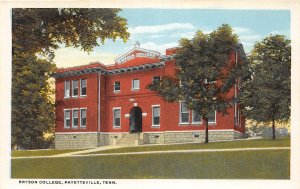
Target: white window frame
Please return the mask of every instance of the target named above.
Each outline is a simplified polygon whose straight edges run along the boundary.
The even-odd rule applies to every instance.
[[[182,103],[183,103],[185,102],[180,102],[179,105],[179,121],[180,119],[179,124],[190,124],[190,112],[187,108],[187,112],[183,112],[186,113],[188,113],[188,121],[186,122],[182,122]]]
[[[217,111],[214,111],[215,115],[215,121],[213,122],[208,121],[208,124],[216,124],[217,122]]]
[[[64,98],[70,98],[71,96],[71,81],[65,81],[64,84]],[[68,93],[67,92],[67,83],[69,83],[69,89]],[[67,94],[68,94],[69,95],[65,95]]]
[[[114,81],[114,87],[113,85],[114,88],[113,92],[120,92],[121,90],[121,82],[120,81]],[[115,90],[115,88],[116,82],[119,82],[120,89],[119,90]]]
[[[79,127],[82,128],[86,128],[87,126],[87,108],[80,108],[79,115],[80,119],[79,120]],[[86,118],[86,123],[83,127],[82,122],[82,120],[81,111],[84,110],[86,111],[86,115],[85,120]]]
[[[161,116],[161,110],[160,105],[152,105],[152,127],[157,128],[159,128],[160,127],[161,119],[160,120]],[[155,125],[154,122],[154,108],[156,108],[159,107],[159,125]]]
[[[138,79],[132,79],[132,90],[134,91],[135,90],[139,90],[140,88],[140,80]],[[134,81],[137,80],[139,84],[138,88],[134,88]]]
[[[71,113],[72,111],[72,128],[78,128],[80,124],[79,122],[80,120],[79,121],[79,116],[80,112],[78,108],[73,108],[75,109],[72,109]],[[77,117],[78,121],[77,126],[74,126],[74,117],[75,119],[74,115],[74,111],[77,110]]]
[[[155,79],[154,81],[155,78],[159,78],[159,83],[161,80],[161,76],[153,76],[152,79],[152,84],[156,84],[154,83]]]
[[[196,112],[195,110],[192,110],[192,124],[202,124],[202,117],[200,113],[200,121],[195,122],[194,120],[194,116]]]
[[[87,80],[85,77],[84,79],[80,79],[80,96],[82,97],[86,97],[87,95]],[[82,92],[82,80],[86,80],[86,94],[83,95]]]
[[[216,80],[208,82],[208,79],[205,79],[204,82],[205,84],[209,84],[207,83],[212,84],[218,82]]]
[[[183,80],[179,79],[179,86],[182,87],[183,85],[182,86],[182,81]]]
[[[78,97],[79,93],[79,85],[78,80],[77,80],[72,80],[72,97]],[[76,82],[77,81],[77,95],[74,95],[74,82]]]
[[[121,112],[121,107],[114,107],[112,108],[113,118],[113,128],[121,128],[121,117],[122,119]],[[115,125],[115,110],[119,110],[120,112],[120,118],[119,116],[120,121],[120,125],[118,126]]]
[[[64,128],[67,129],[71,128],[72,124],[71,123],[71,111],[72,113],[71,109],[64,109]],[[70,121],[70,126],[66,126],[67,121],[66,116],[66,112],[69,111],[69,113],[70,117],[68,118]]]

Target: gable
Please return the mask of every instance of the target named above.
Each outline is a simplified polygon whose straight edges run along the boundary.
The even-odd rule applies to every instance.
[[[160,53],[155,51],[149,50],[139,47],[139,45],[135,45],[135,47],[129,51],[119,56],[115,59],[115,62],[117,65],[124,64],[125,67],[125,64],[129,63],[131,64],[135,62],[145,63],[149,62],[148,63],[158,60],[159,56],[160,58]]]

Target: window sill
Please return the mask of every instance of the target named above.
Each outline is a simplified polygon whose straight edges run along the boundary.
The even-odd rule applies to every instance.
[[[113,126],[113,129],[121,129],[121,127],[119,126]]]
[[[114,89],[113,93],[120,93],[121,91],[120,90],[116,90],[116,92]]]
[[[202,123],[179,123],[178,126],[198,126],[196,127],[202,126]]]
[[[80,98],[84,98],[88,96],[86,95],[80,95]]]
[[[141,90],[139,89],[131,89],[131,91],[135,92]]]
[[[78,98],[78,94],[77,96],[72,96],[72,98]]]
[[[86,129],[88,127],[84,126],[81,126],[77,129]]]
[[[202,125],[202,122],[193,122],[190,124],[195,125]]]
[[[151,129],[152,128],[160,128],[160,125],[152,125]]]
[[[190,125],[190,123],[179,123],[179,126],[185,126]]]

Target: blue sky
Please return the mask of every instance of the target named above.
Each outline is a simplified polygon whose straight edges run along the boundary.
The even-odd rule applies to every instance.
[[[178,41],[183,37],[191,39],[197,30],[201,30],[205,33],[209,33],[224,23],[228,24],[233,28],[235,33],[238,34],[240,41],[244,46],[246,53],[251,51],[256,41],[259,41],[271,34],[282,34],[290,38],[290,11],[286,10],[248,10],[202,9],[124,9],[118,14],[127,19],[129,31],[131,35],[129,40],[125,43],[119,39],[114,42],[111,40],[106,40],[105,44],[95,48],[93,52],[89,54],[80,51],[80,49],[67,48],[63,48],[57,51],[55,61],[58,67],[67,67],[87,64],[93,61],[98,61],[107,64],[112,64],[115,57],[131,49],[135,41],[139,41],[142,48],[154,50],[164,54],[166,48],[174,47],[178,45]]]

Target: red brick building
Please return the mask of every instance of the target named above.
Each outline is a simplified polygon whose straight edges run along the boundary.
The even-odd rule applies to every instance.
[[[114,65],[107,65],[97,62],[82,66],[58,69],[55,75],[56,81],[56,115],[55,144],[57,149],[78,148],[86,148],[107,145],[132,145],[169,143],[200,142],[204,141],[205,133],[204,134],[205,127],[200,115],[192,110],[188,110],[183,103],[168,103],[164,101],[155,93],[145,87],[152,82],[159,82],[161,75],[175,75],[175,62],[174,55],[176,52],[176,48],[167,49],[165,56],[155,51],[139,48],[137,44],[133,49],[126,53],[117,57]],[[240,138],[244,136],[245,126],[245,119],[241,116],[238,104],[234,104],[228,111],[228,115],[224,116],[220,113],[214,112],[209,112],[209,140],[222,140]],[[234,63],[241,63],[244,56],[244,52],[242,46],[238,45],[235,52],[230,55],[230,60]],[[238,83],[227,95],[237,95],[239,88]]]

